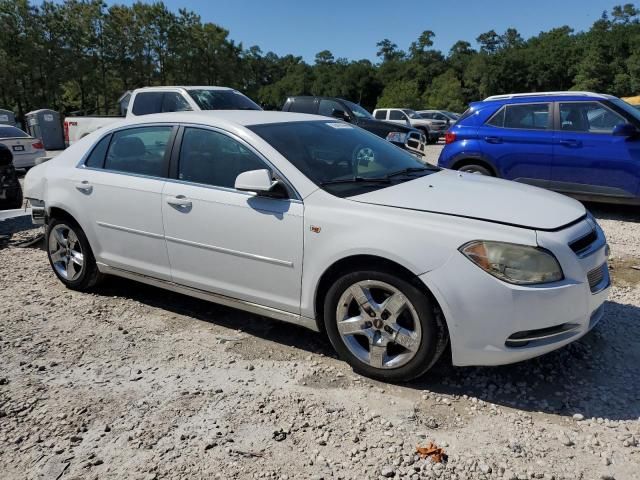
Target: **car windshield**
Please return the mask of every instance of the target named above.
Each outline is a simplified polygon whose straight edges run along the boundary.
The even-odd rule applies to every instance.
[[[408,109],[404,109],[403,111],[409,118],[416,119],[421,119],[422,117],[416,112],[412,110]]]
[[[426,165],[404,150],[371,133],[343,122],[329,121],[306,121],[256,125],[249,127],[279,152],[314,183],[329,192],[337,196],[346,197],[385,187],[439,170],[437,167]]]
[[[373,119],[373,116],[366,110],[361,106],[355,103],[347,101],[343,101],[352,111],[356,117],[367,119]]]
[[[0,126],[0,138],[24,138],[28,137],[28,134],[21,130],[15,127],[11,126]]]
[[[460,114],[452,112],[447,111],[443,112],[448,116],[454,119],[458,119],[460,116]]]
[[[615,105],[619,107],[632,116],[637,120],[640,121],[640,110],[638,110],[637,106],[633,106],[626,102],[618,98],[613,98],[609,100]]]
[[[260,106],[244,95],[237,91],[233,90],[199,89],[189,89],[188,92],[201,110],[262,110]]]

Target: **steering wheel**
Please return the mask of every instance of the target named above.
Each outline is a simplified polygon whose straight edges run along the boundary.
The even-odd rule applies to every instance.
[[[372,148],[367,146],[363,144],[358,144],[354,149],[352,155],[352,168],[354,176],[358,176],[358,172],[360,164],[368,165],[371,162],[375,160],[375,154]]]

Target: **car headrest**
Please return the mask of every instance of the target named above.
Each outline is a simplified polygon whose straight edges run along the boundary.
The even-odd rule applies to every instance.
[[[116,142],[114,148],[114,155],[121,157],[128,157],[139,156],[144,155],[146,151],[145,146],[141,139],[137,137],[128,136],[128,137],[119,138]]]

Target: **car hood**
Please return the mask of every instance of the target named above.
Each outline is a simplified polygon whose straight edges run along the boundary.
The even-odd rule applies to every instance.
[[[585,215],[586,211],[583,205],[577,201],[565,196],[523,184],[475,174],[442,170],[441,171],[389,187],[348,198],[358,202],[483,220],[498,223],[540,230],[554,230],[572,223]]]

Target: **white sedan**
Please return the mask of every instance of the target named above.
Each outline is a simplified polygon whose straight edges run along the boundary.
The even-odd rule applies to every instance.
[[[6,125],[0,125],[0,143],[4,144],[10,149],[13,155],[13,164],[16,169],[24,169],[34,167],[37,159],[46,155],[43,144],[39,139],[32,137],[17,127]]]
[[[47,222],[47,249],[54,274],[71,289],[90,290],[106,274],[124,277],[325,332],[339,355],[360,373],[391,381],[409,380],[426,372],[450,344],[454,365],[495,365],[519,361],[549,352],[581,337],[601,319],[610,284],[607,266],[608,247],[602,230],[579,202],[555,193],[508,181],[425,166],[408,153],[370,133],[341,121],[285,112],[227,111],[170,113],[140,117],[100,129],[26,175],[25,187],[36,223]]]

